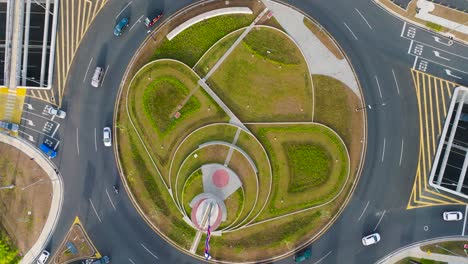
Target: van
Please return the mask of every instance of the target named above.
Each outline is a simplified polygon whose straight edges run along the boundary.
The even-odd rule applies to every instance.
[[[96,68],[93,75],[91,83],[92,86],[97,88],[98,87],[99,87],[103,77],[103,72],[104,74],[103,68],[99,67],[96,67]]]

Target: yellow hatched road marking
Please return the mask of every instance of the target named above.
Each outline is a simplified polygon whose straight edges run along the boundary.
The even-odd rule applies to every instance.
[[[432,93],[433,89],[431,80],[429,77],[428,81],[429,85],[429,95],[430,113],[431,121],[432,139],[432,155],[435,151],[436,147],[435,139],[434,122],[434,111],[432,99]]]
[[[438,133],[442,132],[441,131],[441,123],[440,114],[438,92],[439,86],[437,85],[438,81],[438,80],[435,79],[434,82],[434,87],[436,103],[437,122],[438,128]]]
[[[447,115],[447,111],[445,101],[445,86],[443,85],[443,81],[441,80],[439,80],[440,82],[442,94],[442,99],[444,114],[444,119]]]
[[[93,15],[93,19],[95,17],[98,10],[97,7],[98,7],[98,3],[96,1],[94,4]]]
[[[67,19],[66,20],[66,31],[65,29],[66,35],[66,43],[70,43],[69,25],[69,20],[70,17],[68,7],[69,9],[69,3],[68,1],[64,1],[64,7],[66,2],[67,3],[66,7],[65,11],[66,10]],[[70,65],[71,61],[71,55],[69,51],[68,45],[66,45],[67,49],[66,50],[66,54],[67,58],[66,63],[67,67]]]
[[[81,39],[81,35],[80,31],[81,29],[80,25],[81,25],[80,21],[81,17],[81,5],[82,1],[80,0],[78,0],[78,7],[77,26],[76,35],[77,33],[76,43],[76,47],[78,47],[79,38],[80,39]]]
[[[74,29],[75,20],[74,19],[70,19],[71,21],[71,40],[70,44],[71,46],[71,50],[75,50],[75,33],[76,33]],[[71,0],[71,12],[72,18],[75,17],[74,14],[74,5],[75,1],[73,0]]]
[[[447,81],[446,82],[445,80],[448,91],[450,97],[452,97],[451,88],[453,87],[449,87],[452,85],[450,85],[451,83]]]

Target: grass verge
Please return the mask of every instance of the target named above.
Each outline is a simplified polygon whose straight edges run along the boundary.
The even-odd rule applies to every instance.
[[[152,57],[152,60],[164,58],[170,58],[178,60],[185,63],[191,67],[193,67],[197,61],[211,46],[228,33],[240,28],[247,26],[253,21],[254,17],[253,15],[223,15],[198,22],[197,24],[193,25],[179,34],[171,40],[165,39],[159,48],[157,49]]]
[[[411,260],[412,261],[416,261],[420,263],[421,264],[447,264],[447,262],[444,262],[427,259],[422,258],[422,259],[419,258],[407,257],[395,263],[396,264],[412,264]]]
[[[344,57],[341,51],[340,50],[328,34],[321,28],[317,27],[317,25],[305,17],[304,16],[303,22],[306,27],[316,36],[319,40],[336,58],[340,60],[344,59]]]
[[[468,244],[468,240],[462,240],[460,241],[450,241],[437,243],[423,246],[420,247],[422,251],[440,254],[448,255],[452,255],[456,254],[460,256],[466,256],[466,254],[464,250],[464,244]]]

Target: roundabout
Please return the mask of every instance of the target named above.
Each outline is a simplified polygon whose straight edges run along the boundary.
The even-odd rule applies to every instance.
[[[162,234],[187,253],[222,261],[242,261],[265,260],[287,252],[324,230],[328,222],[336,218],[350,192],[356,174],[350,175],[350,157],[345,143],[333,129],[313,121],[315,101],[322,98],[314,96],[314,88],[307,64],[299,48],[285,32],[271,26],[255,26],[227,32],[201,55],[186,54],[185,50],[196,50],[197,42],[206,41],[198,32],[210,32],[220,27],[217,21],[230,20],[230,16],[236,16],[239,21],[245,20],[241,15],[225,15],[204,20],[187,28],[192,36],[192,43],[184,43],[184,31],[156,49],[158,58],[141,67],[122,90],[117,118],[116,138],[118,143],[119,160],[126,185],[147,220],[157,232]],[[362,114],[354,112],[354,101],[344,100],[338,110],[347,116]],[[335,125],[336,120],[330,119],[322,113],[321,103],[317,103],[317,113],[323,121]],[[184,45],[180,55],[165,47]],[[284,231],[277,233],[264,232],[274,226]],[[346,93],[348,88],[344,85],[337,88],[337,93]],[[339,126],[342,131],[363,128]],[[353,156],[354,170],[360,156]],[[210,241],[209,249],[203,245],[202,240]],[[193,70],[186,64],[196,60]],[[347,135],[348,142],[360,140]],[[255,21],[264,20],[262,11]],[[213,236],[208,239],[204,234],[209,231]],[[263,255],[258,255],[258,248],[263,248]],[[317,90],[323,87],[316,82]],[[322,76],[326,80],[334,78]]]
[[[210,242],[211,260],[230,262],[267,262],[292,263],[292,254],[304,247],[312,248],[310,263],[374,263],[401,247],[426,239],[463,235],[460,224],[446,225],[438,219],[443,209],[435,206],[406,211],[418,161],[419,126],[417,101],[410,70],[413,62],[408,59],[408,41],[399,37],[405,24],[372,2],[359,1],[354,3],[299,1],[288,7],[302,16],[285,23],[274,9],[272,20],[257,20],[259,26],[248,27],[264,9],[263,3],[244,1],[155,3],[151,1],[110,1],[103,6],[80,43],[66,82],[67,91],[63,101],[68,116],[59,132],[63,136],[55,162],[63,175],[64,191],[63,207],[57,226],[46,247],[53,253],[58,249],[71,223],[78,216],[94,245],[115,263],[198,263],[204,259],[207,222],[213,227]],[[316,62],[331,69],[326,60],[310,60],[311,54],[321,48],[304,51],[303,42],[290,29],[299,21],[303,23],[304,16],[317,22],[316,27],[330,33],[344,59],[352,65],[351,72],[362,89],[362,95],[348,80],[344,71],[334,73],[316,71]],[[252,14],[218,16],[188,27],[170,42],[164,39],[170,30],[190,18],[225,6],[250,7]],[[165,14],[151,34],[138,27],[138,14],[146,12],[149,5],[159,5]],[[83,80],[88,65],[94,66],[94,62],[109,66],[103,86],[94,90]],[[131,17],[129,30],[115,39],[106,20],[122,13]],[[113,149],[96,146],[96,130],[113,125]],[[374,247],[362,247],[360,238],[377,231],[383,238]],[[215,26],[197,39],[195,32],[201,25]],[[359,9],[375,30],[370,30],[360,16],[349,12]],[[445,204],[444,209],[464,211],[465,206]],[[123,187],[119,195],[108,195],[115,184]],[[182,49],[196,44],[199,49]],[[247,29],[249,33],[235,43]]]

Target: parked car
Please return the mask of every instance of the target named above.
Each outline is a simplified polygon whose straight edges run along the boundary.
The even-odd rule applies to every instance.
[[[56,151],[44,143],[40,145],[40,150],[44,152],[50,159],[51,157],[51,159],[56,157],[57,153]]]
[[[163,12],[159,10],[156,10],[153,14],[146,17],[144,22],[146,27],[148,28],[152,26],[163,16]]]
[[[295,257],[294,255],[294,260],[297,264],[298,263],[302,262],[311,258],[312,254],[312,253],[310,248],[306,248],[296,253]]]
[[[379,234],[380,233],[374,233],[372,234],[371,234],[362,238],[362,244],[365,246],[367,246],[378,243],[379,242],[381,238]]]
[[[107,147],[111,147],[112,145],[112,136],[111,129],[108,127],[104,127],[103,132],[103,141],[105,146]]]
[[[120,36],[122,33],[124,28],[129,26],[129,19],[127,18],[122,18],[116,25],[114,29],[114,35],[116,36]]]
[[[45,264],[50,255],[49,251],[43,250],[37,260],[37,264]]]
[[[64,112],[64,111],[54,107],[50,106],[49,105],[47,112],[52,115],[56,116],[63,119],[66,117],[66,112]]]
[[[19,126],[18,124],[5,121],[0,121],[0,127],[8,131],[14,132],[18,132],[19,128]]]
[[[446,211],[448,212],[443,212],[443,219],[446,221],[459,221],[463,219],[463,215],[462,212],[458,211]]]
[[[92,77],[91,84],[94,87],[98,88],[100,86],[104,73],[104,72],[103,68],[99,67],[96,67],[94,73]]]
[[[96,260],[93,262],[91,263],[94,264],[106,264],[110,263],[110,258],[107,256],[105,256],[101,258]]]

